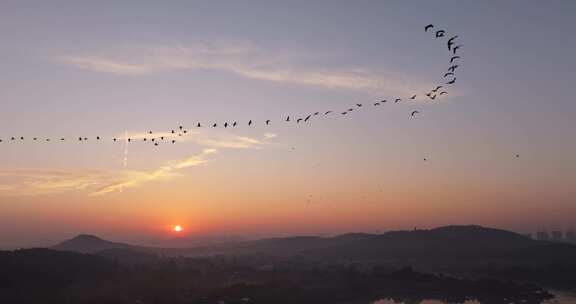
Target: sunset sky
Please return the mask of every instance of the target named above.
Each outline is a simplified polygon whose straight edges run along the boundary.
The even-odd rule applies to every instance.
[[[1,1],[0,12],[0,144],[0,248],[48,245],[84,232],[110,239],[143,244],[174,237],[173,225],[181,225],[185,237],[235,235],[250,238],[299,234],[327,235],[353,231],[369,232],[453,224],[478,224],[522,231],[576,227],[576,102],[573,97],[576,77],[576,1],[307,1]],[[372,102],[423,93],[441,81],[450,57],[444,41],[423,30],[429,22],[459,38],[461,59],[456,83],[442,99],[433,103],[425,99],[373,107]],[[141,141],[148,131],[167,132],[182,125],[191,130],[175,144],[152,145]],[[329,110],[337,113],[299,124],[283,122],[287,114],[295,118]],[[240,128],[193,128],[198,121],[205,124],[240,121]],[[346,116],[338,114],[357,103],[366,105]],[[113,137],[123,138],[127,134],[136,141],[126,145],[123,141],[111,142]],[[31,142],[31,137],[52,138],[53,142]],[[5,140],[13,136],[27,138],[22,143]],[[85,144],[71,138],[90,137]],[[106,141],[97,143],[94,137],[101,136]]]

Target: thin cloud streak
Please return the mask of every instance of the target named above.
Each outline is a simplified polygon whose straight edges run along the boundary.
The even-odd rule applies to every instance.
[[[116,53],[129,53],[121,55],[73,55],[56,58],[57,61],[76,68],[97,72],[133,76],[140,76],[158,72],[176,70],[217,70],[227,72],[250,79],[280,83],[313,86],[329,89],[357,90],[381,94],[402,95],[407,95],[415,91],[425,91],[433,83],[406,81],[407,77],[391,71],[374,72],[366,68],[341,68],[311,67],[302,63],[301,56],[294,53],[274,53],[249,43],[232,44],[201,44],[185,47],[181,45],[139,48],[121,51]]]

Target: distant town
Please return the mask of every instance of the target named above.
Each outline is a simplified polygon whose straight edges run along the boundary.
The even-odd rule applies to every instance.
[[[560,242],[576,244],[576,231],[570,229],[565,231],[559,230],[555,230],[551,231],[543,230],[538,231],[535,233],[529,233],[525,235],[530,238],[541,241],[547,241]]]

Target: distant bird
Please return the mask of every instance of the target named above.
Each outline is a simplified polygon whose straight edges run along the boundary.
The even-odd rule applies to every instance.
[[[374,105],[374,106],[378,106],[381,104],[379,102],[375,102]]]
[[[381,100],[380,103],[385,103],[388,101],[384,99],[385,100]]]
[[[287,116],[285,120],[287,122],[291,121],[290,120],[290,116]]]
[[[171,144],[173,144],[177,141],[175,140],[170,141],[173,143]]]
[[[418,95],[413,95],[413,96],[408,99],[410,99],[414,100],[417,96]]]
[[[23,138],[21,135],[20,140],[24,140],[24,136]]]
[[[216,128],[217,127],[217,123],[214,123],[213,126],[213,128]]]
[[[224,127],[227,128],[228,127],[228,123],[226,122],[225,121]]]
[[[299,122],[303,120],[302,118],[298,118],[297,121],[297,123],[301,123]]]
[[[173,130],[170,131],[172,132],[170,133],[175,134],[175,131]]]
[[[236,127],[237,126],[237,122],[236,121],[233,123],[233,127]]]
[[[316,116],[319,115],[319,112],[316,112],[312,115]]]
[[[153,132],[151,131],[149,131],[149,134],[153,134]]]
[[[45,140],[48,142],[51,140],[48,138]]]
[[[436,31],[435,37],[438,38],[444,37],[445,35],[445,31],[443,30],[440,30]]]
[[[38,139],[35,137],[32,139],[35,141]]]
[[[187,132],[187,130],[184,130],[183,133],[186,134]]]
[[[395,99],[395,103],[397,103],[402,100],[400,98],[396,98],[398,99]]]
[[[131,138],[128,138],[128,142],[131,142]]]
[[[519,158],[521,156],[518,154],[516,154],[516,158]]]
[[[248,126],[251,126],[252,122],[252,121],[251,119],[248,123]]]
[[[433,95],[429,97],[431,98],[430,99],[434,100],[435,99],[437,95]]]
[[[102,139],[98,136],[95,138],[98,140]]]
[[[143,141],[147,141],[147,138],[143,138]]]
[[[323,114],[326,115],[327,115],[333,112],[331,111],[327,111]]]
[[[12,142],[14,140],[16,139],[13,137],[11,137]]]
[[[444,87],[440,85],[435,88],[436,89],[430,90],[435,93],[436,92],[441,88]]]
[[[454,36],[450,38],[450,40],[449,38],[447,42],[448,50],[451,50],[452,45],[454,45],[454,41],[457,37],[458,39],[458,36]]]
[[[201,127],[201,123],[199,121],[197,124],[197,127]]]
[[[304,122],[307,122],[311,117],[311,115],[308,115],[304,120]]]
[[[62,138],[59,140],[64,141],[65,141],[65,138]]]
[[[355,109],[351,108],[346,111],[350,112],[354,110]]]
[[[82,137],[79,137],[78,140],[81,141],[82,141]]]
[[[270,121],[271,120],[266,120],[266,125],[269,125]]]
[[[434,25],[432,24],[428,24],[430,25],[426,25],[425,27],[425,31],[426,33],[429,29],[434,27]]]
[[[154,143],[155,147],[156,146],[160,145],[158,143]]]
[[[349,112],[343,112],[340,114],[345,115],[349,114],[347,113]]]
[[[358,104],[357,102],[356,106],[358,107],[362,107],[362,104]]]
[[[461,49],[462,45],[458,45],[452,48],[453,54],[456,54],[456,52],[460,47]]]
[[[453,63],[454,60],[459,59],[460,59],[460,56],[454,56],[450,59],[450,63]]]
[[[416,110],[412,112],[411,113],[411,117],[414,117],[415,115],[420,113],[420,112]]]
[[[430,93],[425,94],[426,96],[431,97],[432,93],[433,92],[428,92]]]
[[[113,141],[116,142],[118,140],[115,138],[113,138]]]
[[[179,129],[182,130],[183,128],[183,126],[179,126]]]
[[[164,136],[161,136],[160,139],[163,140],[164,140]]]
[[[448,93],[445,91],[443,91],[439,93],[439,95],[443,95]]]
[[[454,73],[452,72],[449,72],[445,73],[443,77],[445,78],[449,76],[454,76]]]
[[[151,141],[154,142],[155,142],[155,138],[152,138]]]
[[[449,71],[454,72],[457,67],[458,69],[459,65],[454,65],[448,68]]]
[[[454,84],[456,80],[456,78],[455,78],[450,81],[445,84]]]
[[[427,158],[422,159],[425,161],[427,161]]]

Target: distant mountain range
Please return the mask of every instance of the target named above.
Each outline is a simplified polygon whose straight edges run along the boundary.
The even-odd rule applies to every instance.
[[[508,231],[471,225],[469,226],[446,226],[428,230],[394,231],[378,234],[353,233],[330,237],[301,236],[281,238],[271,238],[252,241],[240,241],[216,245],[186,248],[168,248],[146,247],[108,241],[91,235],[81,235],[56,245],[52,249],[85,253],[105,253],[112,256],[121,252],[124,257],[130,252],[174,256],[200,256],[220,254],[241,255],[298,256],[305,258],[323,260],[365,260],[390,261],[412,263],[419,261],[433,262],[440,261],[444,263],[471,260],[506,260],[520,263],[525,260],[530,263],[539,261],[543,263],[552,261],[571,262],[576,259],[576,246],[534,240],[519,234]]]

